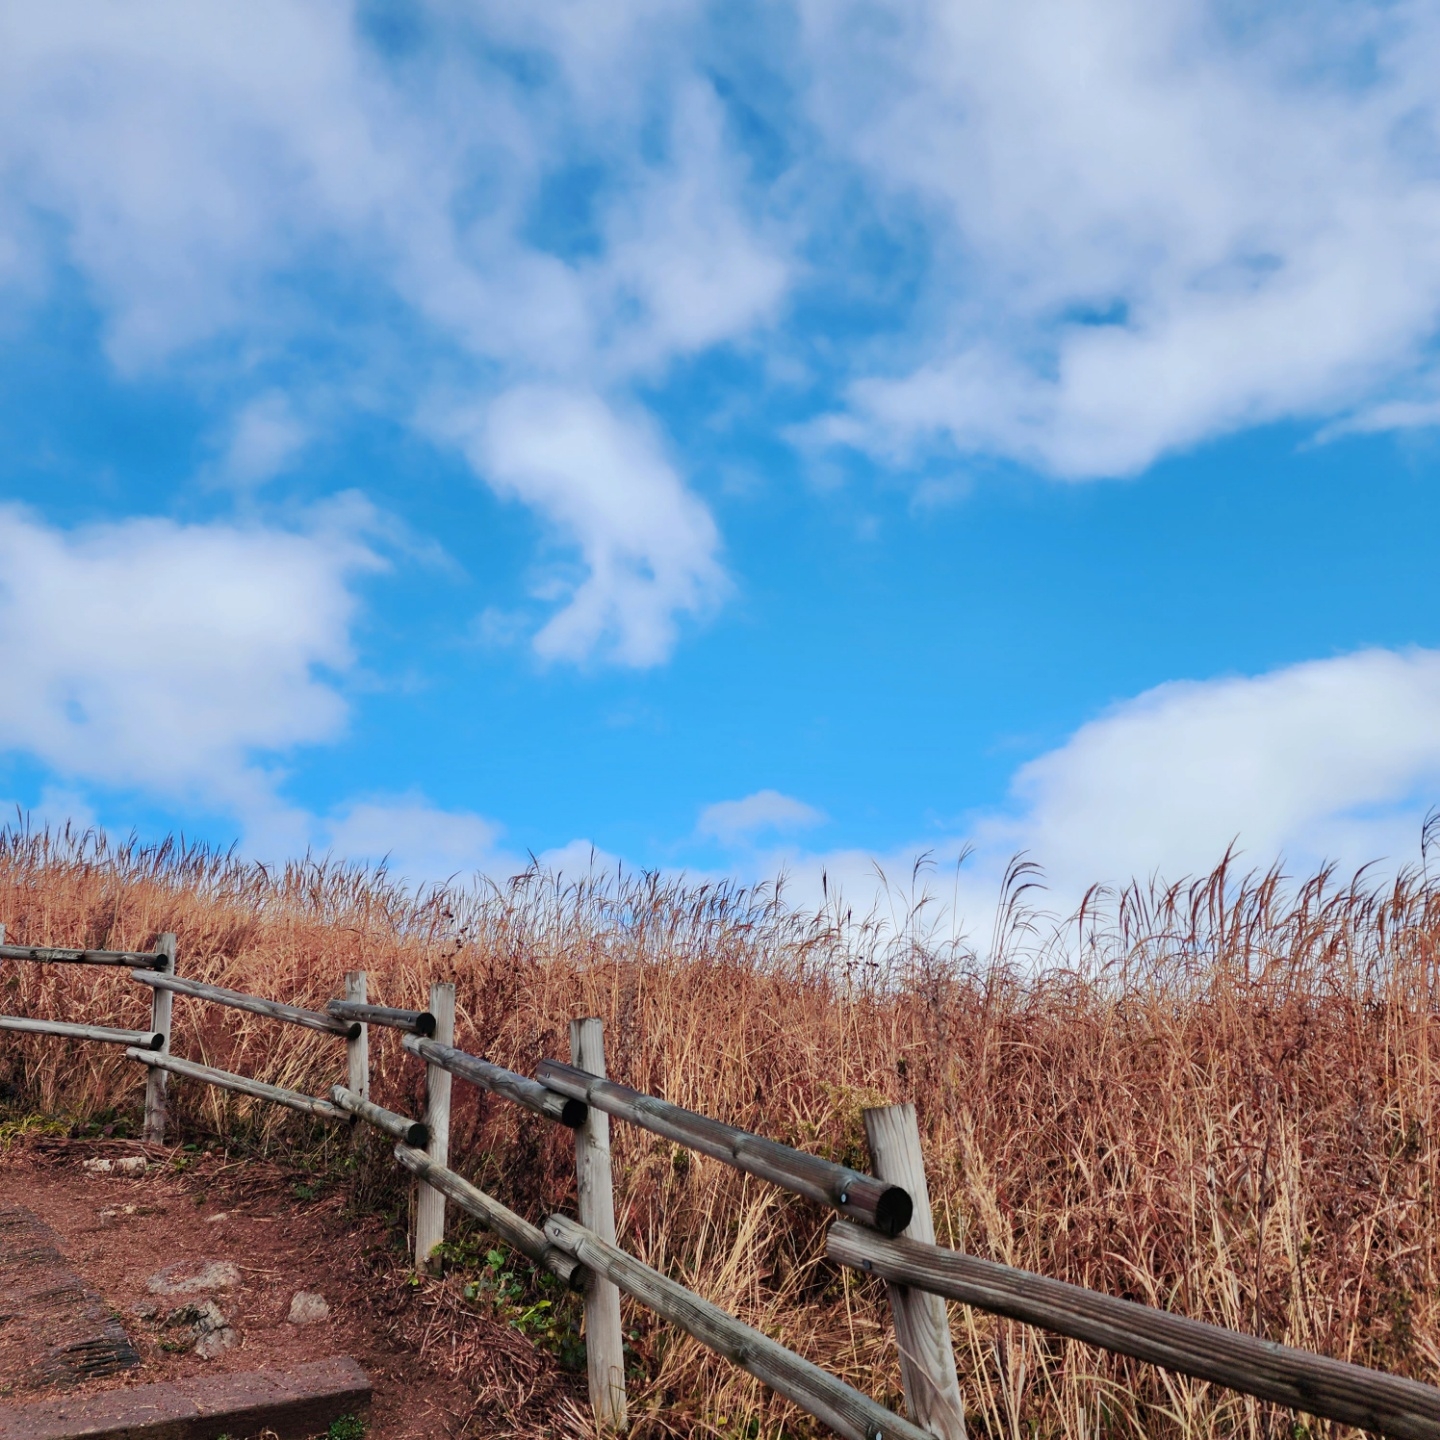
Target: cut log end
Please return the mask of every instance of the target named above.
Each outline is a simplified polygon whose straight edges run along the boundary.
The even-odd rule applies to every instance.
[[[585,1102],[572,1098],[566,1097],[559,1116],[561,1123],[573,1130],[578,1130],[585,1124],[588,1113],[588,1107]]]
[[[344,1032],[345,1038],[349,1041],[359,1040],[363,1027],[360,1022],[352,1022]]]
[[[437,1023],[435,1015],[428,1011],[418,1012],[415,1020],[414,1033],[422,1038],[431,1038],[435,1036]]]
[[[415,1122],[410,1126],[405,1138],[405,1143],[414,1148],[422,1150],[429,1146],[430,1130],[428,1125],[422,1122]]]
[[[156,1032],[151,1034],[146,1045],[140,1048],[145,1048],[152,1052],[160,1052],[164,1047],[166,1038],[163,1032]]]
[[[893,1186],[886,1189],[879,1198],[876,1205],[874,1220],[875,1228],[891,1239],[898,1236],[909,1226],[914,1210],[913,1198],[905,1188]]]

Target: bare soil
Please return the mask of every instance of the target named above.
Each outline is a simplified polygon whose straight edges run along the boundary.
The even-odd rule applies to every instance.
[[[125,1141],[44,1141],[0,1150],[0,1207],[27,1207],[56,1232],[65,1263],[117,1313],[143,1361],[138,1368],[81,1383],[67,1393],[84,1393],[166,1381],[192,1381],[214,1373],[288,1368],[305,1361],[348,1353],[366,1369],[375,1388],[368,1433],[377,1440],[459,1435],[573,1436],[586,1430],[577,1380],[510,1328],[464,1304],[454,1282],[416,1279],[383,1219],[349,1215],[342,1194],[307,1202],[295,1198],[293,1180],[269,1162],[188,1155]],[[187,1334],[162,1324],[168,1310],[208,1295],[154,1296],[146,1286],[150,1276],[181,1261],[230,1261],[240,1272],[239,1285],[207,1292],[240,1335],[236,1345],[208,1361],[182,1345]],[[321,1294],[329,1305],[329,1319],[301,1327],[288,1322],[292,1299],[299,1290]],[[84,1160],[141,1155],[153,1162],[143,1178],[85,1170]],[[55,1387],[26,1389],[23,1375],[0,1373],[0,1391],[10,1403],[55,1395]],[[132,1306],[160,1306],[156,1320],[139,1318]]]

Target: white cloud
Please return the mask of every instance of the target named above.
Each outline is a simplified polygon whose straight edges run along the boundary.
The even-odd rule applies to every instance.
[[[1394,866],[1416,859],[1420,823],[1426,808],[1440,800],[1440,652],[1368,650],[1335,659],[1307,662],[1259,676],[1161,685],[1083,726],[1061,747],[1021,767],[1012,786],[1018,814],[983,821],[974,833],[989,853],[1021,843],[1061,882],[1073,886],[1158,873],[1172,880],[1207,869],[1237,839],[1248,863],[1264,867],[1283,855],[1293,866],[1310,867],[1330,858],[1352,866],[1380,859]]]
[[[593,875],[600,876],[614,873],[623,863],[621,858],[597,846],[591,840],[580,838],[570,841],[565,845],[544,851],[537,858],[543,868],[570,881]]]
[[[1440,307],[1440,29],[1433,6],[1309,7],[1244,18],[1201,0],[1154,7],[1141,0],[1044,0],[823,5],[805,2],[813,111],[830,144],[859,163],[892,204],[923,216],[935,257],[926,283],[926,325],[907,356],[894,351],[854,386],[840,437],[892,455],[943,436],[963,450],[1000,452],[1072,477],[1136,472],[1164,452],[1259,421],[1337,413],[1430,366]]]
[[[226,479],[240,487],[253,487],[271,479],[294,463],[310,439],[309,429],[296,415],[288,398],[279,392],[267,391],[246,404],[235,419],[221,463],[221,472]]]
[[[1091,885],[1121,886],[1133,879],[1173,882],[1210,872],[1233,842],[1243,871],[1283,862],[1289,875],[1305,877],[1331,861],[1345,874],[1374,861],[1380,876],[1417,862],[1423,817],[1440,801],[1440,650],[1375,650],[1290,666],[1258,676],[1161,684],[1081,726],[1064,744],[1019,767],[1005,809],[974,814],[966,824],[881,854],[858,847],[828,852],[773,850],[753,863],[756,876],[786,869],[793,898],[820,904],[823,876],[831,896],[841,890],[855,911],[903,914],[916,895],[930,891],[936,915],[953,911],[973,941],[988,942],[1004,866],[1020,851],[1042,868],[1046,890],[1032,899],[1058,916],[1070,913]],[[918,856],[929,853],[936,863],[914,887],[911,874]],[[971,853],[957,873],[953,863],[964,850]]]
[[[313,515],[310,530],[179,524],[164,519],[134,519],[71,531],[52,527],[17,507],[3,507],[0,521],[0,748],[31,754],[65,781],[127,787],[242,814],[274,807],[274,782],[266,760],[304,744],[335,740],[346,722],[346,705],[331,676],[353,665],[350,631],[357,603],[350,581],[382,563],[356,532],[357,513],[341,508]]]
[[[758,835],[768,832],[788,832],[812,828],[826,821],[824,813],[802,801],[767,788],[740,799],[713,803],[703,809],[697,822],[697,834],[730,845],[754,840]]]
[[[693,353],[746,332],[774,313],[789,283],[790,270],[777,239],[764,240],[734,204],[742,179],[734,157],[726,150],[718,102],[709,86],[692,81],[678,95],[672,129],[673,160],[669,168],[645,175],[635,192],[614,204],[606,221],[611,249],[604,276],[609,301],[607,321],[626,314],[629,322],[615,328],[615,358],[623,365],[646,368],[677,354]]]
[[[149,0],[125,7],[58,0],[43,7],[0,5],[0,213],[16,217],[5,229],[75,268],[103,310],[108,353],[127,372],[167,367],[197,348],[240,342],[242,373],[316,335],[348,366],[387,374],[398,413],[433,413],[441,373],[452,384],[457,350],[482,393],[521,379],[615,390],[679,357],[748,333],[773,315],[789,279],[783,244],[744,204],[745,168],[728,143],[702,57],[687,50],[692,22],[686,7],[613,4],[602,22],[585,7],[561,6],[528,18],[500,5],[458,12],[437,5],[412,18],[429,36],[408,59],[386,59],[365,40],[356,8],[261,0],[241,14],[203,14],[180,0]],[[709,518],[667,469],[664,517],[629,555],[614,537],[633,520],[634,485],[588,485],[586,511],[614,511],[577,538],[603,571],[537,639],[543,655],[578,660],[599,645],[623,663],[651,663],[669,649],[674,612],[694,610],[715,591]],[[255,484],[292,461],[306,437],[292,407],[264,392],[239,414],[228,460],[232,479]],[[568,254],[533,234],[547,183],[573,161],[608,177],[592,218],[596,244]],[[399,303],[410,324],[376,329],[353,301],[336,299],[345,281],[383,306]],[[534,56],[542,81],[521,80],[492,58],[498,49]],[[37,212],[59,223],[26,227],[21,221]],[[0,273],[34,274],[0,257]]]
[[[343,860],[373,863],[385,861],[391,873],[416,885],[453,882],[463,886],[482,874],[501,881],[525,868],[526,860],[506,852],[501,844],[504,827],[473,812],[444,810],[417,793],[404,796],[355,800],[324,821],[315,822],[315,845]]]
[[[718,558],[719,535],[707,507],[684,487],[648,421],[641,415],[622,415],[593,394],[532,385],[507,392],[484,414],[452,417],[446,425],[463,443],[476,468],[500,494],[520,499],[548,518],[560,536],[578,546],[588,572],[576,584],[559,583],[563,604],[536,635],[535,648],[544,659],[578,659],[595,652],[627,666],[650,666],[667,658],[676,640],[676,614],[701,614],[725,592],[726,580]]]

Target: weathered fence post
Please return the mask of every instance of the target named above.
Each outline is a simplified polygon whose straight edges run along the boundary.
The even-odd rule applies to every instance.
[[[887,1287],[900,1355],[903,1388],[910,1417],[939,1440],[965,1440],[966,1428],[945,1304],[941,1297],[887,1281]],[[932,1244],[936,1243],[915,1108],[911,1103],[864,1110],[864,1121],[876,1176],[909,1192],[915,1207],[904,1237]]]
[[[587,1292],[584,1304],[586,1352],[590,1395],[595,1421],[602,1430],[624,1428],[628,1410],[624,1375],[623,1336],[618,1288],[611,1281],[596,1274]],[[584,1125],[575,1132],[580,1223],[611,1245],[616,1244],[609,1115],[590,1105]],[[571,1063],[576,1067],[602,1077],[606,1075],[602,1020],[587,1017],[570,1022]]]
[[[448,1072],[430,1063],[427,1067],[427,1123],[429,1130],[428,1158],[435,1164],[448,1169],[448,1155],[452,1078]],[[415,1256],[417,1268],[439,1271],[441,1261],[431,1253],[444,1241],[446,1198],[442,1192],[421,1181],[417,1198]],[[431,986],[429,1008],[436,1021],[435,1041],[453,1047],[456,999],[454,983],[435,983]]]
[[[158,1066],[152,1066],[147,1073],[143,1137],[146,1142],[163,1144],[165,1139],[169,1073]],[[169,1054],[171,1047],[173,992],[156,987],[152,994],[151,1032],[163,1035],[160,1053]],[[160,973],[174,975],[176,968],[176,935],[167,932],[159,936],[155,948],[163,956],[163,963],[156,967]]]
[[[362,1022],[355,1037],[347,1040],[348,1090],[363,1099],[369,1100],[368,1025]],[[364,1004],[367,1000],[367,975],[365,971],[347,972],[345,979],[345,1000]]]

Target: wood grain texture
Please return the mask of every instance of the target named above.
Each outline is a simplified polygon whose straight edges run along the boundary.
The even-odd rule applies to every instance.
[[[826,1252],[840,1263],[1063,1335],[1301,1411],[1402,1440],[1440,1440],[1440,1389],[1284,1346],[911,1239],[886,1240],[858,1226],[839,1223],[829,1229]]]
[[[902,1232],[910,1220],[913,1207],[910,1195],[902,1188],[699,1114],[588,1072],[585,1067],[546,1059],[537,1066],[537,1077],[546,1087],[581,1100],[595,1108],[839,1211],[888,1235]]]
[[[24,1033],[43,1034],[126,1045],[157,1050],[162,1047],[164,1036],[159,1032],[133,1031],[109,1027],[0,1015],[0,1029]]]
[[[435,1166],[446,1169],[448,1162],[452,1078],[450,1072],[431,1063],[427,1068],[427,1103],[426,1122],[430,1132],[426,1153]],[[418,1267],[439,1272],[440,1264],[433,1252],[444,1241],[446,1192],[422,1181],[417,1195],[415,1258]],[[436,1040],[443,1045],[453,1046],[455,1017],[455,985],[446,983],[436,983],[431,985],[429,1009],[436,1019]]]
[[[583,1102],[549,1089],[537,1081],[435,1040],[407,1035],[402,1042],[405,1049],[456,1077],[495,1093],[573,1129],[584,1123],[587,1108]]]
[[[332,1087],[332,1099],[341,1109],[410,1146],[425,1147],[429,1140],[429,1131],[427,1125],[368,1101],[346,1087],[338,1084]]]
[[[355,1022],[343,1021],[319,1012],[160,972],[150,972],[135,970],[130,977],[135,981],[155,987],[159,993],[170,992],[241,1010],[339,1036],[349,1039],[356,1029]]]
[[[125,1052],[128,1057],[156,1069],[285,1106],[292,1109],[332,1121],[348,1121],[347,1113],[329,1101],[193,1062],[162,1052],[143,1051],[132,1047]]]
[[[425,1037],[434,1036],[436,1023],[434,1015],[427,1011],[415,1011],[365,1003],[365,994],[351,995],[347,991],[346,999],[329,1001],[325,1008],[332,1017],[344,1021],[378,1025]]]
[[[333,1016],[358,1025],[358,1033],[352,1033],[347,1039],[347,1085],[350,1092],[368,1101],[370,1093],[369,1037],[366,1017],[362,1015]],[[368,981],[366,971],[351,971],[346,974],[345,983],[346,1001],[356,1008],[365,1008]]]
[[[149,1143],[164,1144],[167,1120],[169,1074],[163,1067],[150,1069],[147,1076],[142,1136]],[[168,1054],[171,1045],[172,1023],[172,992],[158,987],[152,995],[151,1031],[163,1037],[157,1053]],[[159,960],[154,976],[146,971],[132,971],[132,976],[144,975],[148,978],[164,977],[174,979],[177,960],[176,936],[172,933],[165,933],[158,937],[156,950]]]
[[[903,1387],[909,1416],[939,1440],[966,1440],[964,1405],[959,1387],[945,1302],[941,1297],[892,1282],[886,1284],[899,1349]],[[873,1164],[878,1177],[905,1188],[915,1207],[905,1235],[932,1244],[935,1238],[918,1125],[913,1104],[866,1109],[863,1116]]]
[[[732,1316],[565,1217],[551,1215],[545,1224],[545,1235],[592,1271],[760,1380],[848,1440],[932,1440],[925,1431],[889,1411],[866,1396]]]
[[[584,1290],[589,1282],[589,1274],[579,1262],[551,1242],[541,1231],[482,1190],[447,1168],[435,1165],[423,1151],[400,1143],[394,1150],[396,1161],[446,1195],[448,1199],[475,1217],[513,1248],[558,1277],[574,1290]]]
[[[619,1289],[598,1270],[585,1298],[585,1328],[589,1389],[595,1422],[600,1429],[623,1429],[628,1416]],[[584,1122],[576,1131],[578,1206],[582,1225],[606,1245],[613,1246],[616,1238],[608,1114],[591,1106]],[[570,1022],[570,1049],[574,1064],[595,1077],[606,1074],[602,1020],[584,1017]]]
[[[0,939],[0,959],[27,961],[39,963],[61,963],[130,968],[145,966],[159,969],[164,957],[160,952],[112,951],[39,946],[25,946],[7,945]]]

